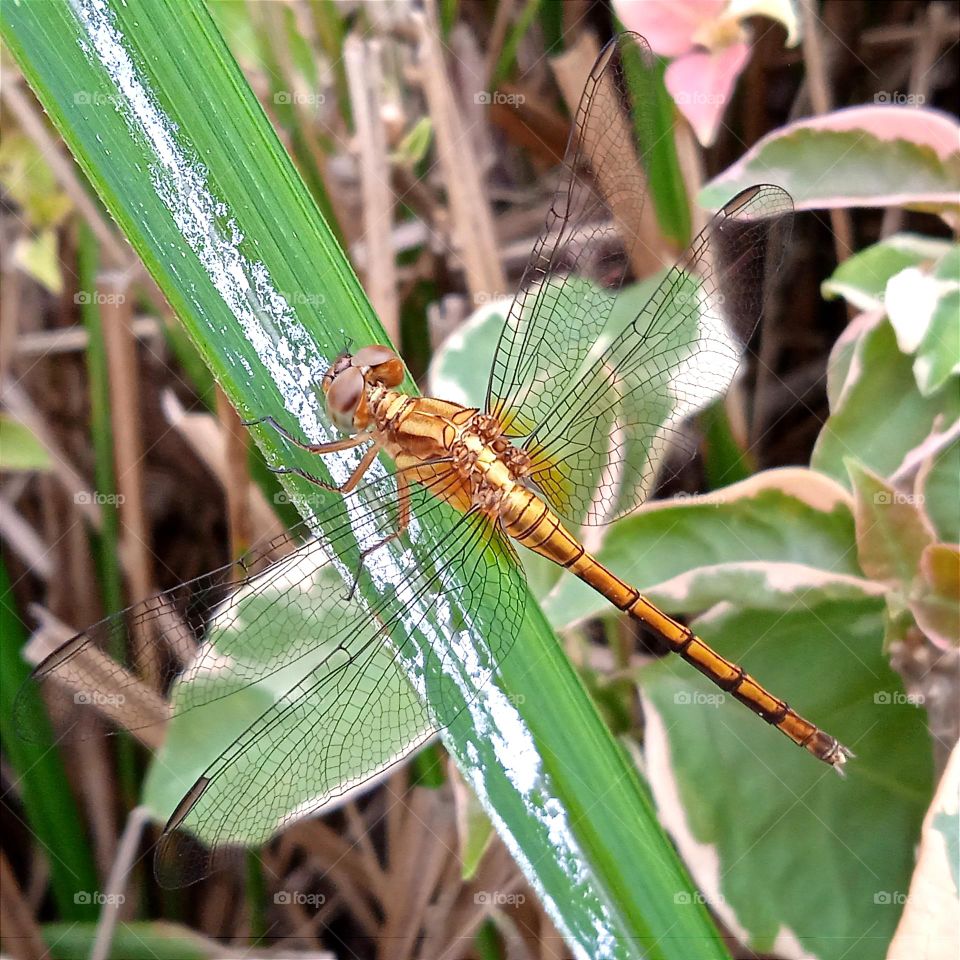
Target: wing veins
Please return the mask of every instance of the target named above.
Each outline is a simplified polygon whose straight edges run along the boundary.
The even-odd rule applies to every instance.
[[[295,720],[294,729],[311,721],[308,710],[300,719],[295,716],[317,689],[347,679],[346,686],[334,692],[340,705],[334,721],[326,727],[332,734],[337,732],[357,685],[366,675],[364,670],[382,645],[389,623],[384,623],[347,663],[300,691],[292,702],[284,702],[307,678],[296,684],[247,727],[207,769],[198,783],[208,780],[191,807],[178,818],[178,826],[198,804],[209,788],[268,734],[291,717]],[[476,576],[494,540],[506,547],[512,562],[515,556],[499,529],[483,514],[471,511],[463,515],[442,545],[447,547],[433,565],[434,570],[417,586],[415,600],[429,599],[419,614],[414,629],[418,629],[432,614],[440,597],[455,597],[466,591],[465,604],[467,609],[479,602],[485,588],[492,581],[481,571],[481,577]],[[458,557],[469,557],[471,550],[475,555],[469,578],[462,578],[463,570],[449,589],[435,591],[436,584],[444,580],[444,572],[452,566],[459,568]],[[330,798],[362,784],[373,775],[383,761],[377,760],[370,772],[358,774],[339,790],[326,784],[318,796]],[[360,715],[369,715],[369,706],[385,681],[390,682],[391,672],[383,669],[359,709]],[[244,815],[260,805],[262,788],[256,785],[237,809]],[[421,732],[411,747],[423,742],[430,729],[447,725],[451,720],[441,723],[425,710]],[[296,749],[297,743],[292,743],[278,756],[271,752],[271,761],[277,771],[282,769]],[[229,826],[221,811],[211,842],[216,847]],[[519,567],[512,567],[518,576],[517,603],[510,612],[517,616],[522,607],[522,575]],[[392,617],[399,622],[408,613],[413,602],[408,600]],[[395,665],[402,649],[401,644],[394,646],[390,662]],[[500,632],[509,639],[513,626],[508,622]],[[289,811],[274,810],[280,825]],[[358,670],[344,671],[347,666],[356,667],[360,657],[367,657]],[[494,579],[499,575],[499,565],[493,564]],[[235,747],[246,739],[239,751]],[[296,798],[287,798],[288,805]]]

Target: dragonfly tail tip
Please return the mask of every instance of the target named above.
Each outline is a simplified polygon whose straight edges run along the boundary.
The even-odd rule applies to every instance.
[[[831,756],[826,759],[840,777],[846,778],[846,772],[845,765],[849,759],[856,759],[856,755],[852,750],[837,742],[834,750]]]

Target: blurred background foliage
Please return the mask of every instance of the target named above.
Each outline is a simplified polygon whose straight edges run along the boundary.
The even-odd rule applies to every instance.
[[[422,390],[480,405],[497,331],[547,208],[581,83],[600,46],[620,24],[645,34],[660,59],[660,82],[641,94],[653,119],[650,177],[661,262],[669,262],[713,209],[746,184],[771,181],[791,191],[800,214],[772,304],[733,391],[690,426],[700,453],[638,512],[610,526],[592,544],[600,559],[851,746],[858,755],[845,782],[805,764],[771,732],[613,615],[599,596],[545,564],[528,565],[530,585],[625,753],[641,770],[662,820],[700,892],[674,894],[677,912],[707,905],[732,957],[947,957],[958,890],[948,851],[957,849],[958,607],[960,600],[960,249],[956,243],[960,174],[956,117],[958,8],[949,2],[697,3],[618,2],[450,0],[428,5],[430,42],[423,41],[417,3],[215,1],[207,9]],[[149,764],[133,744],[62,751],[16,739],[6,718],[31,653],[130,600],[200,574],[297,518],[183,327],[108,217],[30,92],[10,51],[26,49],[9,19],[3,56],[0,469],[4,790],[4,947],[12,956],[88,956],[104,905],[88,892],[106,890]],[[218,956],[218,940],[334,956],[402,956],[420,942],[426,956],[564,956],[567,949],[474,801],[434,747],[370,796],[286,832],[262,852],[296,896],[278,901],[253,868],[237,897],[236,876],[211,880],[189,896],[159,891],[142,865],[134,870],[107,957]],[[430,831],[423,822],[455,814],[458,829]],[[34,723],[48,723],[38,697]]]

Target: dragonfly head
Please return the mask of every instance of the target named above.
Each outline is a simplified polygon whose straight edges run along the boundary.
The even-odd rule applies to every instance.
[[[396,353],[386,346],[374,345],[361,348],[354,354],[344,353],[337,357],[324,376],[322,386],[325,393],[328,411],[337,427],[348,434],[368,428],[370,421],[370,414],[367,396],[367,387],[382,386],[390,388],[399,385],[405,375],[403,365]]]

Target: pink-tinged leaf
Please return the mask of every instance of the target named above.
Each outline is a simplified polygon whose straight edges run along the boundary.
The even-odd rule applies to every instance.
[[[914,206],[938,210],[960,206],[960,126],[953,117],[933,109],[890,106],[859,106],[792,123],[762,138],[736,163],[704,187],[698,201],[707,208],[716,209],[739,189],[760,182],[779,183],[793,195],[797,209],[872,206]]]
[[[863,366],[861,355],[863,344],[868,335],[885,320],[885,312],[880,307],[860,314],[851,320],[836,341],[830,355],[827,370],[827,394],[831,412],[834,412],[843,405],[848,393],[855,388],[863,375]]]
[[[715,52],[693,52],[678,58],[669,65],[664,76],[664,83],[681,112],[691,125],[700,143],[709,147],[715,140],[726,105],[730,99],[737,79],[749,56],[749,46],[744,43],[735,43]]]
[[[694,45],[694,38],[704,27],[717,21],[724,12],[727,0],[614,0],[614,9],[625,27],[644,36],[655,53],[664,57],[677,57],[691,50]]]
[[[934,542],[934,534],[914,495],[901,492],[850,457],[846,464],[853,488],[857,547],[859,563],[866,576],[895,588],[903,596],[909,595],[920,570],[921,558],[925,549]]]
[[[960,646],[960,547],[952,544],[929,544],[923,551],[920,561],[920,594],[910,600],[910,608],[918,625],[929,640],[941,649]]]
[[[913,960],[940,960],[955,953],[957,921],[960,910],[957,877],[957,846],[960,827],[960,742],[954,746],[935,795],[923,823],[916,865],[906,896],[902,915],[887,955],[891,957],[909,957]]]
[[[663,582],[649,586],[644,592],[652,602],[664,609],[679,611],[699,611],[735,599],[750,603],[753,609],[788,609],[793,605],[805,603],[814,595],[818,602],[855,602],[867,597],[883,597],[888,592],[883,584],[866,578],[822,569],[803,563],[783,563],[764,559],[760,561],[747,561],[700,566]]]
[[[930,147],[943,162],[957,154],[960,128],[955,119],[945,113],[932,109],[886,105],[866,105],[847,108],[799,122],[795,125],[817,130],[838,132],[853,131],[872,135],[882,141],[906,140],[916,145]]]
[[[602,563],[672,611],[690,613],[707,609],[720,598],[767,608],[788,609],[813,594],[851,600],[871,595],[875,585],[865,580],[855,558],[855,527],[852,512],[853,499],[843,487],[824,475],[800,467],[766,470],[734,485],[700,496],[645,503],[639,510],[609,526],[596,553]],[[563,629],[588,617],[609,614],[610,608],[599,595],[576,577],[564,576],[542,598],[542,607],[553,625]]]

